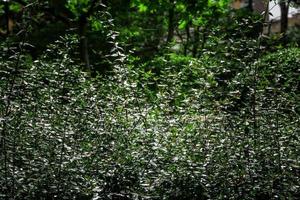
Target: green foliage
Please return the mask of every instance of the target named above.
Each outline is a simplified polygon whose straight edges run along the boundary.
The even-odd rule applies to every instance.
[[[231,123],[244,124],[245,132],[238,137],[239,133],[235,133],[235,137],[248,140],[248,144],[244,146],[249,155],[248,166],[249,172],[253,179],[249,191],[253,190],[253,194],[255,198],[271,198],[277,196],[281,198],[288,197],[292,199],[297,199],[299,195],[299,185],[295,178],[299,172],[299,153],[296,146],[299,141],[297,134],[299,119],[299,110],[297,104],[299,100],[299,49],[291,49],[281,50],[263,57],[256,62],[249,66],[241,73],[236,76],[231,85],[232,91],[230,99],[234,107],[239,107],[240,109],[236,111]]]
[[[227,99],[219,101],[215,92],[218,87],[212,58],[197,59],[171,54],[157,58],[145,65],[136,66],[115,64],[113,76],[92,79],[80,69],[68,55],[76,41],[73,37],[69,37],[51,46],[47,53],[38,60],[32,62],[22,53],[8,60],[2,54],[0,87],[2,99],[0,103],[1,109],[1,165],[0,170],[1,198],[10,197],[17,199],[39,199],[44,198],[73,199],[245,199],[274,198],[279,195],[296,199],[299,195],[299,156],[297,131],[299,122],[299,109],[296,104],[299,100],[299,49],[288,49],[264,57],[238,73],[229,86],[231,90]],[[239,98],[243,88],[249,88],[246,98],[233,114],[223,111]],[[20,63],[16,63],[17,57],[22,58]]]
[[[92,66],[97,73],[84,72],[78,58],[78,35],[73,30],[80,15],[86,13],[92,1],[68,1],[66,6],[52,0],[26,7],[25,24],[19,27],[22,31],[13,37],[7,37],[0,47],[0,199],[94,199],[117,199],[121,200],[148,199],[156,200],[241,199],[300,199],[299,107],[299,80],[300,48],[284,48],[270,46],[278,41],[258,37],[262,18],[242,11],[233,12],[226,17],[228,1],[175,1],[159,1],[137,0],[132,1],[118,0],[108,1],[107,9],[101,10],[96,6],[94,11],[87,19],[89,23],[86,35],[90,41],[89,47]],[[58,16],[66,7],[74,13],[68,30],[54,34],[51,40],[40,37],[59,27],[53,18],[44,17],[42,9],[55,8]],[[166,43],[166,34],[171,22],[167,19],[173,11],[174,41]],[[29,41],[36,41],[35,47],[42,43],[46,48],[37,47],[40,52],[33,57]],[[38,30],[32,21],[28,20],[29,16],[48,25]],[[61,5],[59,9],[53,5]]]
[[[76,16],[79,17],[80,14],[87,12],[89,8],[90,2],[89,0],[68,0],[67,3],[66,7]]]
[[[9,9],[13,12],[17,13],[21,11],[22,8],[21,7],[19,4],[13,2],[9,7]]]
[[[289,43],[290,43],[295,46],[298,46],[298,48],[300,44],[299,40],[300,42],[300,27],[295,26],[297,27],[291,28],[289,29],[287,33],[287,35]]]

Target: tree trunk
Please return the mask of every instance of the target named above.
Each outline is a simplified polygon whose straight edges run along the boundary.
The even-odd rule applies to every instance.
[[[207,27],[203,28],[202,38],[201,49],[201,54],[203,54],[206,42],[207,38],[207,28],[205,28]],[[197,56],[200,57],[200,54]]]
[[[288,17],[289,3],[287,3],[284,1],[280,1],[279,6],[280,6],[281,14],[281,27],[280,32],[284,34],[286,33],[288,26]]]
[[[249,11],[251,11],[252,13],[253,9],[253,0],[248,0],[248,7]]]
[[[7,1],[4,1],[4,5],[5,19],[6,33],[6,35],[9,35],[10,33],[10,23],[9,10],[9,6]]]
[[[87,12],[82,13],[79,18],[79,26],[78,24],[79,31],[79,38],[80,42],[79,46],[80,50],[80,57],[82,62],[85,63],[86,67],[90,70],[91,70],[90,65],[89,55],[88,48],[88,40],[87,36],[88,28],[88,19],[92,14],[93,13],[96,6],[96,3],[99,1],[97,0],[93,0],[90,5],[89,10],[88,8]]]
[[[88,49],[88,42],[87,35],[88,23],[87,18],[85,14],[82,14],[79,19],[79,38],[80,42],[79,46],[80,50],[80,57],[82,62],[85,63],[86,66],[89,70],[90,66],[89,56]]]
[[[186,34],[186,43],[184,45],[184,54],[186,57],[188,53],[188,49],[190,41],[190,28],[189,23],[188,23],[185,28]]]
[[[174,0],[170,0],[169,3],[170,3],[170,7],[168,13],[168,32],[167,41],[168,43],[171,42],[174,36]]]
[[[197,56],[198,49],[200,36],[199,30],[199,26],[195,26],[194,31],[194,42],[193,40],[194,44],[193,45],[192,56],[195,57]]]

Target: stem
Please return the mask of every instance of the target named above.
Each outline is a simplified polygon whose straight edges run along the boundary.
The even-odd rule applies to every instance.
[[[281,150],[280,140],[279,123],[279,114],[278,110],[279,108],[278,97],[278,93],[276,89],[275,90],[275,104],[276,108],[275,113],[275,134],[277,138],[276,137],[277,146],[277,150],[278,156],[277,154],[278,168],[278,172],[279,170],[280,174],[282,174],[281,163],[281,154],[280,150]]]

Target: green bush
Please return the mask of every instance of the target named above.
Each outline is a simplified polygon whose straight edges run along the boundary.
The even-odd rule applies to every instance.
[[[295,199],[299,198],[299,105],[299,49],[289,49],[268,55],[239,71],[229,80],[227,89],[224,93],[224,98],[220,98],[222,87],[218,82],[217,72],[223,70],[217,59],[205,56],[200,59],[178,56],[173,54],[159,57],[144,65],[139,66],[114,64],[112,76],[92,78],[82,71],[70,58],[68,49],[75,40],[71,38],[63,40],[50,48],[44,56],[33,62],[21,53],[8,60],[3,53],[0,63],[1,74],[0,85],[0,120],[1,158],[0,167],[0,198],[29,199],[187,199]],[[228,107],[235,107],[237,101],[241,101],[239,107],[228,113]],[[245,97],[241,96],[243,88],[247,88]]]

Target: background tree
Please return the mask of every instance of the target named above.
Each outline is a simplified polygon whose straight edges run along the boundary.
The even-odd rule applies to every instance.
[[[291,3],[293,3],[295,5],[300,5],[300,1],[298,0],[280,0],[278,4],[279,4],[281,13],[280,30],[281,33],[285,34],[287,32],[288,26],[288,22],[289,8]]]

